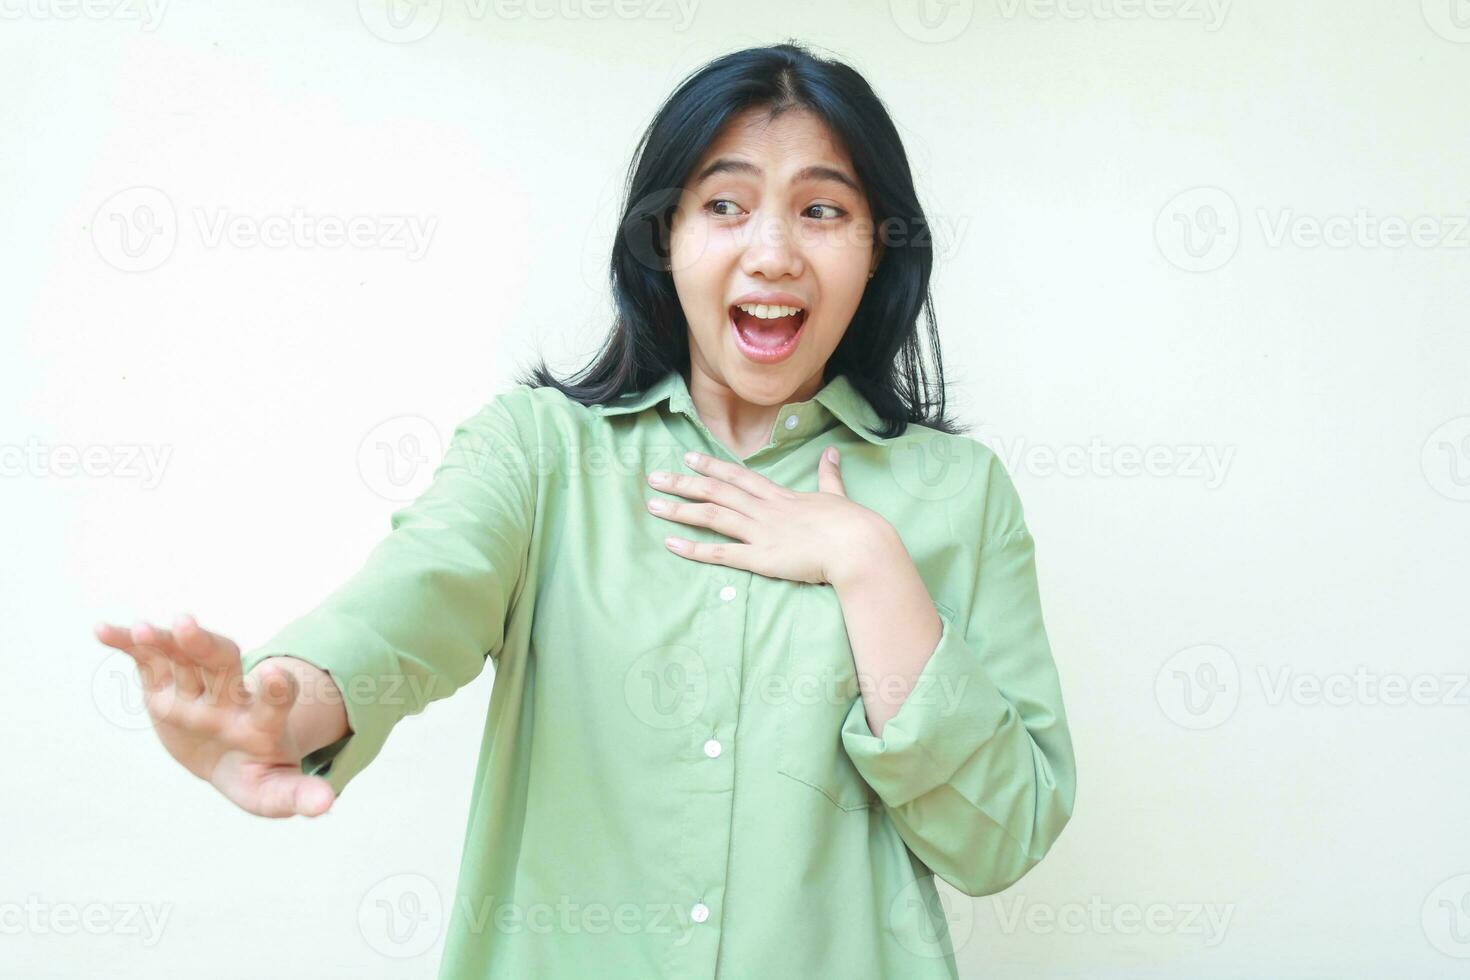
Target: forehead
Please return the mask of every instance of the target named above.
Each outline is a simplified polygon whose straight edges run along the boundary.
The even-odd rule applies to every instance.
[[[765,108],[747,110],[729,121],[706,149],[692,172],[697,175],[704,165],[718,157],[734,155],[771,160],[787,160],[792,167],[813,163],[835,164],[851,172],[851,159],[838,139],[818,116],[808,110],[797,108],[787,110],[772,119]]]

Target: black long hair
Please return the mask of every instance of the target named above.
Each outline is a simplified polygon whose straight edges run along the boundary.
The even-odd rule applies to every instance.
[[[696,163],[727,123],[746,110],[763,106],[772,117],[793,108],[805,108],[820,117],[848,152],[864,190],[882,246],[881,258],[845,333],[824,367],[824,383],[843,373],[886,423],[875,435],[894,439],[912,421],[954,434],[963,427],[945,415],[945,387],[938,334],[929,287],[933,261],[931,236],[898,132],[879,98],[860,74],[842,62],[820,59],[799,43],[790,41],[772,46],[748,48],[719,57],[686,77],[665,101],[640,140],[628,172],[620,223],[612,248],[610,278],[616,311],[614,325],[600,352],[573,383],[558,381],[542,361],[517,382],[534,387],[552,386],[581,404],[605,404],[622,394],[642,391],[671,371],[689,365],[688,325],[668,265],[670,231],[680,192]],[[921,313],[926,324],[934,380],[925,369],[917,334]],[[887,230],[896,226],[904,232],[890,241]]]

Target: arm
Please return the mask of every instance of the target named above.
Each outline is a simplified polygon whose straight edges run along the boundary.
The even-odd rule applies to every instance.
[[[1072,815],[1075,792],[1075,762],[1056,669],[1044,629],[1034,562],[1034,544],[1008,476],[994,463],[979,529],[984,544],[974,551],[973,600],[967,626],[935,606],[897,534],[877,536],[873,557],[841,582],[835,580],[863,690],[842,724],[841,739],[850,759],[881,798],[900,835],[915,854],[950,884],[971,897],[995,893],[1016,882],[1047,853]]]
[[[502,394],[459,425],[427,491],[391,515],[391,533],[377,544],[358,571],[326,599],[242,657],[242,669],[249,672],[264,659],[277,657],[308,679],[290,722],[315,749],[302,760],[302,773],[324,777],[336,794],[378,754],[394,724],[472,681],[503,646],[506,619],[523,586],[535,506],[535,480],[515,417]],[[316,692],[318,703],[302,704],[308,692]],[[306,667],[331,677],[330,687]]]
[[[880,736],[887,721],[897,713],[916,683],[940,640],[944,626],[926,586],[896,531],[884,521],[874,526],[869,543],[863,550],[869,557],[854,564],[848,575],[833,580],[860,681],[861,701],[867,725],[873,735]]]

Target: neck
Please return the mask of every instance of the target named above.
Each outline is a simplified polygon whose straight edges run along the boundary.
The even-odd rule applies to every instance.
[[[793,392],[772,391],[769,403],[754,402],[744,398],[725,383],[715,378],[695,362],[683,371],[691,400],[703,424],[738,459],[744,459],[769,443],[777,415],[782,405],[811,399],[822,388],[822,374],[820,370],[812,377],[805,380]]]

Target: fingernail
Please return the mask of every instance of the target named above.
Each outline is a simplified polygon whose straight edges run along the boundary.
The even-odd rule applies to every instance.
[[[830,447],[826,450],[826,454],[829,461],[835,463],[838,461],[838,452],[836,447]]]

